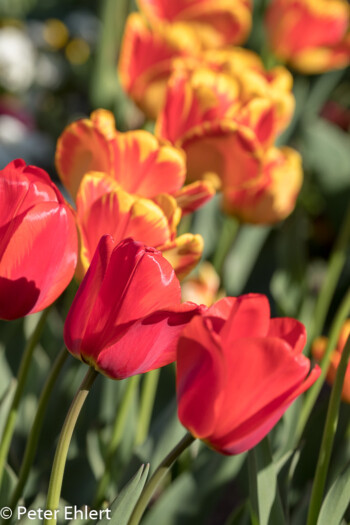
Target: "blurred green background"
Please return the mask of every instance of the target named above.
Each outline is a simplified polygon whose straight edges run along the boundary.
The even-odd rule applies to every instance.
[[[54,161],[55,142],[67,124],[99,107],[111,109],[115,114],[118,129],[125,130],[145,126],[144,117],[120,89],[116,69],[118,51],[127,14],[136,8],[133,2],[125,0],[0,0],[0,169],[17,157],[46,169],[57,183]],[[342,70],[311,77],[295,74],[294,91],[297,104],[294,118],[290,126],[279,140],[279,144],[290,144],[303,155],[305,182],[295,211],[285,222],[273,227],[243,226],[228,254],[223,269],[222,286],[230,296],[250,292],[266,293],[270,299],[273,315],[297,316],[309,328],[321,284],[328,266],[329,257],[347,209],[350,195],[350,72]],[[247,476],[244,455],[229,458],[220,456],[198,443],[183,456],[172,472],[173,482],[152,508],[144,521],[145,525],[228,525],[249,523]],[[99,376],[80,417],[70,451],[62,494],[65,501],[75,505],[90,504],[101,472],[114,418],[127,382],[115,382]],[[132,445],[137,413],[137,396],[133,399],[127,414],[126,431],[113,462],[113,480],[107,495],[112,499],[143,461],[150,461],[152,469],[184,432],[177,420],[174,396],[174,367],[162,369],[149,440],[134,450]],[[74,282],[52,309],[33,362],[10,455],[6,483],[0,495],[0,503],[5,505],[19,467],[27,434],[34,416],[37,399],[52,362],[62,345],[63,322],[76,289]],[[283,500],[288,507],[292,524],[303,524],[328,401],[329,388],[325,385],[305,431],[306,447],[299,452],[299,461],[292,455],[280,458],[279,469]],[[57,437],[67,410],[86,368],[69,356],[51,399],[34,468],[25,492],[26,504],[37,505],[45,495]],[[9,323],[0,322],[0,392],[2,415],[6,410],[13,392],[12,378],[16,375],[26,336],[32,330],[36,317],[32,317]],[[190,230],[202,234],[205,241],[204,258],[212,260],[225,221],[218,196],[192,216]],[[329,484],[350,459],[349,437],[346,433],[350,419],[349,406],[343,406],[331,466]],[[254,29],[246,45],[260,54],[266,52],[262,17],[265,1],[254,1]],[[274,451],[280,455],[298,409],[299,400],[273,432]],[[325,324],[325,334],[350,281],[350,261],[347,257]],[[0,415],[0,431],[4,419]]]

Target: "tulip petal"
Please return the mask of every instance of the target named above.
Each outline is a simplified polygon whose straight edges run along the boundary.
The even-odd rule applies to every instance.
[[[197,181],[183,187],[174,194],[176,200],[178,205],[182,210],[183,215],[191,213],[203,205],[211,199],[216,193],[214,185],[209,181]]]
[[[166,193],[171,194],[178,190],[183,184],[185,179],[185,160],[183,152],[176,148],[166,145],[161,145],[157,139],[149,132],[142,130],[137,130],[124,133],[119,133],[114,144],[115,166],[115,176],[116,180],[121,186],[127,192],[148,198],[152,198],[161,193]]]
[[[172,268],[159,252],[128,239],[120,243],[116,249],[112,252],[107,269],[90,313],[89,320],[83,339],[83,355],[96,358],[99,352],[103,349],[114,344],[121,333],[121,326],[135,321],[146,316],[151,312],[157,310],[165,310],[173,304],[179,304],[181,296],[180,286]]]
[[[197,264],[202,254],[204,244],[201,235],[197,234],[196,235],[188,233],[180,236],[175,239],[164,244],[158,247],[162,252],[163,256],[168,260],[174,269],[178,278],[181,279],[185,277]]]
[[[222,47],[228,44],[236,44],[244,41],[251,27],[251,5],[250,1],[240,0],[229,2],[222,0],[182,0],[174,2],[169,2],[162,0],[138,0],[141,9],[154,25],[167,21],[173,23],[180,21],[184,21],[195,31],[204,47],[212,48],[215,47]]]
[[[171,311],[160,310],[133,323],[127,327],[119,337],[117,342],[100,353],[97,359],[97,367],[105,374],[113,378],[121,379],[162,367],[176,360],[176,347],[178,339],[185,325],[196,315],[201,311],[197,305],[184,303]]]
[[[77,218],[81,233],[82,253],[82,264],[86,267],[91,259],[101,237],[106,234],[111,234],[117,243],[125,238],[130,237],[151,246],[160,246],[170,238],[170,230],[168,221],[162,210],[152,201],[132,196],[119,188],[111,192],[101,196],[93,202],[91,206],[80,198],[77,202]],[[89,199],[93,201],[93,192]],[[92,179],[87,179],[88,184]]]
[[[270,310],[269,303],[265,295],[257,294],[246,294],[235,299],[231,297],[231,312],[224,327],[220,333],[223,343],[228,351],[230,346],[235,344],[236,339],[251,337],[263,337],[267,335],[270,321]]]
[[[275,318],[271,319],[268,331],[268,337],[276,337],[285,341],[292,347],[295,354],[300,354],[304,348],[306,343],[306,330],[303,324],[292,318]]]
[[[215,438],[210,440],[210,444],[221,452],[227,454],[239,454],[254,447],[258,442],[262,440],[279,420],[290,405],[296,398],[304,392],[317,380],[321,373],[321,369],[317,366],[315,366],[305,380],[295,389],[291,388],[290,392],[285,393],[255,414],[251,418],[244,421],[242,425],[222,438]]]
[[[95,119],[81,119],[67,126],[59,138],[57,144],[55,158],[56,168],[63,183],[74,199],[77,192],[82,178],[87,172],[94,171],[103,172],[109,175],[113,175],[113,154],[110,143],[110,122],[103,124],[98,118],[99,113],[95,113]]]
[[[0,193],[2,197],[2,201],[0,209],[0,227],[7,228],[7,224],[15,217],[25,213],[29,208],[38,203],[38,199],[41,202],[55,202],[64,203],[63,199],[61,195],[57,190],[46,172],[34,166],[26,166],[25,162],[21,159],[16,159],[6,166],[4,170],[0,170]],[[0,238],[0,244],[4,243],[3,234]]]
[[[16,317],[20,317],[29,313],[42,310],[52,303],[63,291],[72,279],[76,265],[77,235],[73,214],[68,206],[54,202],[44,202],[33,206],[25,213],[15,218],[16,225],[12,235],[6,238],[6,242],[1,248],[0,274],[2,278],[17,281],[18,286],[22,279],[26,280],[26,289],[30,288],[30,299],[24,299],[20,301],[23,306],[19,305]],[[1,294],[0,317],[7,319],[6,304],[12,301],[17,302],[17,295],[8,296]],[[14,305],[8,309],[13,314],[16,309]],[[2,284],[8,289],[10,285],[3,280]],[[36,293],[39,288],[40,294]],[[23,289],[21,293],[26,293]],[[30,305],[30,310],[26,310]]]
[[[177,381],[178,415],[181,422],[195,437],[205,438],[214,431],[217,423],[218,409],[218,400],[220,400],[227,377],[227,372],[217,338],[211,330],[207,320],[197,317],[185,328],[179,341],[177,353]],[[196,334],[195,340],[192,334]]]
[[[138,13],[133,13],[128,17],[125,28],[118,67],[121,83],[124,89],[147,115],[151,120],[156,118],[164,103],[167,82],[173,68],[173,62],[178,57],[186,57],[191,56],[192,52],[198,45],[195,36],[186,28],[182,25],[176,24],[161,26],[150,28],[143,17]]]
[[[225,401],[221,407],[222,413],[230,415],[226,418],[222,418],[217,424],[215,430],[215,439],[224,439],[230,441],[230,435],[236,435],[235,430],[248,421],[252,419],[252,426],[262,424],[258,416],[261,410],[264,415],[263,421],[269,413],[266,407],[273,406],[276,412],[290,399],[303,383],[310,369],[310,361],[301,354],[295,354],[286,342],[276,338],[266,337],[261,339],[255,338],[237,339],[230,344],[223,340],[223,349],[226,359],[226,365],[229,372],[225,396]],[[253,422],[256,415],[258,423]]]
[[[97,298],[101,284],[102,284],[112,252],[115,247],[114,239],[109,235],[105,235],[100,240],[84,279],[79,288],[66,318],[64,329],[64,340],[66,345],[70,352],[79,357],[80,355],[80,346],[89,322],[94,303]]]

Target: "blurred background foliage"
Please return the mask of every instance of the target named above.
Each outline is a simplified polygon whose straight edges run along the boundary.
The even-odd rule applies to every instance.
[[[115,114],[118,130],[132,129],[148,125],[140,112],[121,90],[116,71],[118,50],[127,13],[137,9],[133,1],[124,0],[0,0],[0,168],[15,158],[20,157],[47,170],[57,183],[54,162],[55,145],[57,138],[67,124],[99,107],[111,109]],[[270,299],[273,315],[296,316],[309,327],[314,307],[334,243],[348,206],[350,191],[350,72],[342,70],[309,77],[295,74],[294,89],[297,105],[292,123],[279,140],[279,144],[289,144],[302,153],[305,176],[304,185],[295,211],[286,221],[274,227],[243,226],[223,261],[221,286],[230,295],[252,292],[266,293]],[[182,456],[172,472],[173,484],[167,483],[162,497],[156,500],[144,520],[144,524],[181,525],[243,525],[249,523],[247,478],[244,455],[229,458],[221,456],[198,443]],[[77,506],[93,502],[97,480],[101,475],[114,420],[128,382],[114,382],[100,376],[97,381],[80,417],[70,450],[62,494],[65,501]],[[125,431],[113,460],[113,478],[107,497],[114,498],[121,487],[134,475],[142,461],[150,462],[152,471],[162,457],[185,433],[177,419],[174,397],[174,367],[170,366],[161,371],[149,437],[144,444],[133,447],[138,399],[136,394],[128,406]],[[329,388],[325,385],[305,430],[305,436],[312,435],[306,447],[282,454],[300,404],[299,399],[272,433],[273,451],[278,459],[278,474],[282,489],[282,498],[292,524],[299,525],[304,522],[329,396]],[[31,373],[21,407],[5,483],[0,496],[0,505],[5,505],[23,454],[26,436],[34,416],[38,397],[52,362],[62,345],[62,327],[77,285],[73,284],[51,309],[31,366]],[[81,364],[69,356],[56,386],[47,412],[34,467],[25,491],[25,504],[37,506],[45,494],[57,437],[70,402],[85,371]],[[34,327],[35,315],[22,320],[0,324],[0,390],[1,408],[4,413],[13,393],[13,381],[23,349],[25,337]],[[205,240],[204,259],[213,260],[218,240],[230,234],[223,230],[224,218],[219,206],[220,198],[216,197],[192,216],[189,224],[191,231],[202,234]],[[332,460],[328,487],[350,460],[349,426],[350,407],[343,404]],[[255,0],[254,5],[254,27],[246,46],[256,51],[268,62],[262,19],[265,1]],[[347,257],[325,324],[325,334],[350,281],[350,263]],[[0,431],[4,422],[0,417]]]

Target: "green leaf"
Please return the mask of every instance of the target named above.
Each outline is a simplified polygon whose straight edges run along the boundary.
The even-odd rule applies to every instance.
[[[285,519],[279,492],[277,479],[276,466],[273,461],[267,436],[253,449],[249,451],[250,475],[250,482],[253,508],[254,514],[258,513],[259,521],[259,525],[284,525]]]
[[[98,522],[98,525],[127,525],[129,519],[137,501],[140,496],[147,479],[149,468],[149,464],[142,465],[136,474],[122,490],[115,500],[112,503],[110,507],[111,512],[109,517],[107,516]]]
[[[232,249],[229,253],[225,261],[223,280],[225,289],[228,295],[236,296],[241,293],[260,254],[263,246],[271,229],[269,226],[258,226],[244,225],[240,229]]]
[[[202,235],[204,242],[203,259],[205,259],[214,252],[218,238],[218,231],[220,228],[220,217],[219,208],[221,200],[221,195],[215,195],[211,200],[193,214],[193,219],[191,228],[191,232],[193,233]]]
[[[17,477],[11,468],[7,464],[4,470],[4,474],[1,485],[0,496],[0,507],[8,506],[12,492],[17,482]]]
[[[8,413],[10,409],[14,395],[17,383],[17,379],[12,379],[10,383],[2,396],[0,400],[0,437],[4,430],[5,425]]]
[[[349,173],[350,157],[350,139],[349,135],[340,129],[323,119],[319,118],[311,121],[304,128],[300,145],[305,167],[314,171],[318,181],[324,191],[328,193],[335,193],[350,189]]]
[[[328,492],[323,502],[320,513],[318,518],[317,525],[328,525],[331,523],[334,525],[338,525],[340,524],[350,502],[350,465],[349,463],[345,469],[334,482]]]

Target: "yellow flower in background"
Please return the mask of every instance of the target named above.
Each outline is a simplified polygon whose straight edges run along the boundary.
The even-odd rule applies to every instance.
[[[320,73],[334,69],[346,67],[350,62],[350,35],[349,31],[350,13],[350,6],[346,0],[272,0],[268,8],[266,18],[266,27],[269,43],[278,58],[289,63],[294,68],[303,73]]]
[[[244,222],[259,224],[272,224],[280,221],[287,217],[293,210],[302,185],[303,177],[301,158],[299,154],[293,149],[288,147],[284,147],[280,149],[273,147],[266,152],[264,157],[263,168],[263,177],[261,183],[246,189],[240,190],[236,190],[234,186],[230,187],[229,185],[225,188],[223,204],[224,210],[228,213],[237,217]]]
[[[220,279],[213,266],[210,262],[205,261],[200,264],[196,270],[196,274],[188,278],[181,284],[182,296],[182,301],[190,301],[199,304],[203,304],[209,307],[216,301],[223,297],[224,297],[224,292],[219,293]]]
[[[194,32],[204,48],[222,47],[229,44],[237,44],[241,43],[246,39],[251,28],[252,6],[251,0],[173,0],[170,2],[167,0],[138,0],[139,7],[151,24],[156,25],[163,23],[175,24],[180,22],[187,26],[189,30]]]

